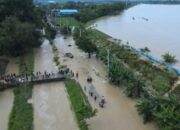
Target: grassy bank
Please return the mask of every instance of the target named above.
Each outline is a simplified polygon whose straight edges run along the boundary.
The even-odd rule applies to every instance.
[[[119,86],[120,85],[124,85],[126,92],[129,96],[133,97],[134,94],[139,95],[138,97],[141,97],[137,105],[136,105],[138,112],[142,115],[144,119],[144,123],[152,121],[156,122],[160,129],[167,130],[177,130],[180,128],[179,124],[180,116],[179,114],[180,110],[180,103],[178,98],[172,94],[167,95],[169,96],[164,96],[164,94],[168,92],[177,80],[178,76],[174,73],[169,72],[167,69],[156,66],[151,61],[142,59],[130,49],[125,45],[120,42],[118,43],[112,42],[107,39],[110,37],[96,30],[91,30],[88,34],[92,41],[97,45],[99,53],[100,58],[107,64],[107,48],[111,49],[110,50],[110,81]],[[146,92],[150,93],[154,96],[146,96]]]
[[[148,84],[145,86],[148,87],[152,90],[152,89],[156,91],[158,95],[159,94],[162,95],[170,90],[173,85],[177,79],[179,77],[175,74],[170,72],[166,69],[155,66],[152,61],[142,59],[136,54],[131,51],[124,43],[123,45],[120,41],[119,45],[115,43],[108,40],[110,37],[96,30],[93,30],[89,31],[89,36],[91,39],[97,46],[98,47],[101,58],[105,60],[106,63],[106,57],[107,55],[106,50],[107,46],[110,50],[110,53],[119,60],[123,62],[130,67],[130,68],[139,73],[145,78]]]
[[[16,88],[14,88],[14,99],[12,111],[11,111],[9,119],[8,130],[32,130],[33,128],[33,109],[32,104],[28,103],[28,100],[32,98],[32,86],[29,84],[22,84],[22,85]],[[25,56],[20,58],[19,65],[19,70],[20,74],[24,72],[24,67],[21,65],[23,61],[24,62],[27,64],[29,70],[28,70],[29,72],[33,71],[34,67],[34,55],[33,51],[31,52]]]
[[[88,100],[81,87],[75,80],[67,80],[69,81],[65,81],[65,85],[71,102],[72,108],[75,113],[75,114],[80,130],[88,130],[88,126],[85,120],[86,119],[91,117],[95,115],[95,110],[94,112],[91,106],[88,101]]]

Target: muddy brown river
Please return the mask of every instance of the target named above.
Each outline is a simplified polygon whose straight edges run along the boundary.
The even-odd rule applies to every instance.
[[[70,107],[70,103],[68,98],[68,94],[66,92],[65,87],[63,82],[55,82],[53,83],[35,85],[33,91],[33,100],[32,100],[34,108],[34,130],[78,130],[78,127],[72,111]],[[42,71],[53,72],[57,72],[57,68],[53,62],[53,54],[49,42],[46,40],[42,45],[40,48],[35,51],[35,72],[38,71]]]
[[[120,39],[125,43],[128,41],[130,45],[136,48],[142,48],[146,46],[147,47],[151,50],[151,55],[152,55],[160,59],[162,59],[162,55],[167,52],[171,54],[176,56],[176,59],[180,61],[180,42],[179,44],[180,38],[179,36],[180,32],[180,12],[180,5],[171,5],[151,4],[139,4],[135,6],[126,10],[122,13],[120,15],[112,16],[108,16],[103,18],[99,20],[95,23],[97,25],[96,28],[101,31],[115,38]],[[175,63],[175,67],[180,70],[180,62],[176,64]]]
[[[89,100],[91,105],[99,111],[96,116],[87,120],[90,130],[158,130],[154,123],[143,124],[143,120],[141,116],[139,116],[134,106],[136,102],[131,99],[126,97],[121,88],[111,85],[107,80],[106,76],[107,74],[106,67],[101,61],[97,60],[93,55],[91,59],[87,59],[88,55],[78,49],[75,45],[72,36],[65,39],[59,35],[55,40],[55,42],[59,50],[61,59],[61,64],[67,65],[71,69],[76,73],[77,71],[79,74],[79,78],[77,78],[83,88],[87,85],[86,79],[88,75],[93,76],[93,83],[97,92],[101,95],[105,96],[107,103],[103,109],[98,107],[98,103],[88,96],[88,93],[84,90]],[[33,91],[32,103],[34,108],[34,130],[79,130],[73,111],[72,112],[71,107],[65,87],[63,82],[56,82],[52,83],[35,85]],[[53,54],[50,46],[47,40],[45,40],[41,47],[35,50],[35,71],[43,71],[54,72],[58,70],[53,62]],[[8,120],[9,114],[11,110],[13,102],[13,90],[7,90],[0,93],[0,130],[6,130],[8,125]],[[17,72],[18,68],[13,59],[7,67],[8,72]],[[70,52],[74,55],[73,59],[68,58],[63,56],[66,52]],[[68,47],[69,43],[73,46]]]
[[[13,89],[8,89],[10,90],[6,90],[2,92],[0,92],[0,130],[7,130],[8,128],[8,123],[9,115],[11,111],[13,104],[14,95],[13,93]],[[9,62],[7,67],[6,70],[6,74],[16,73],[17,75],[18,71],[18,65],[15,63],[17,63],[17,59],[15,59],[9,58]]]
[[[70,52],[74,55],[73,59],[66,58],[68,57],[61,58],[63,64],[67,64],[69,68],[71,68],[75,73],[78,72],[80,77],[77,79],[83,87],[87,85],[86,79],[88,75],[89,75],[93,77],[93,83],[96,89],[99,94],[105,96],[107,103],[107,104],[104,109],[99,108],[98,103],[95,102],[92,98],[88,96],[87,92],[85,91],[92,106],[98,110],[97,116],[87,120],[90,130],[158,130],[156,126],[152,123],[149,123],[145,125],[143,124],[143,120],[141,116],[139,116],[137,111],[135,107],[134,107],[136,102],[129,98],[127,98],[122,89],[109,84],[106,78],[107,73],[106,68],[103,63],[98,60],[94,57],[90,59],[86,58],[89,56],[83,52],[78,49],[74,44],[73,38],[71,37],[64,39],[59,35],[56,39],[56,44],[60,51],[61,57],[63,57],[65,53]],[[68,46],[69,44],[73,45],[69,48]]]

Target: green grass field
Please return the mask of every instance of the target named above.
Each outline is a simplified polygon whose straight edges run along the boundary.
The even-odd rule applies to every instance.
[[[56,19],[56,23],[63,26],[65,25],[72,26],[79,26],[80,24],[77,20],[72,17],[57,17]]]

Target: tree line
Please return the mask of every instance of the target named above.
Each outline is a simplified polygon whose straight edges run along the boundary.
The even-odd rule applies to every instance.
[[[38,29],[42,28],[42,24],[41,20],[43,16],[43,10],[40,8],[34,6],[33,0],[1,0],[0,3],[0,55],[4,55],[17,56],[21,55],[35,47],[39,46],[41,44],[40,37],[41,37],[40,33]]]

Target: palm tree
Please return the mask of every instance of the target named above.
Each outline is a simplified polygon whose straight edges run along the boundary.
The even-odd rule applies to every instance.
[[[145,47],[140,49],[142,52],[147,52],[148,53],[152,51],[147,47]]]
[[[143,78],[140,76],[134,75],[130,73],[129,76],[129,83],[127,87],[126,92],[129,97],[133,97],[138,98],[141,96],[141,92],[142,94],[144,90],[143,89],[144,85],[145,87],[145,82]]]
[[[140,115],[143,115],[144,123],[146,123],[152,120],[153,119],[152,108],[153,110],[153,105],[151,101],[152,100],[147,99],[143,99],[139,101],[136,105],[138,111]]]
[[[172,55],[168,52],[169,53],[164,53],[166,54],[162,55],[163,60],[164,58],[164,62],[171,64],[174,64],[178,62],[178,61],[174,55]]]

